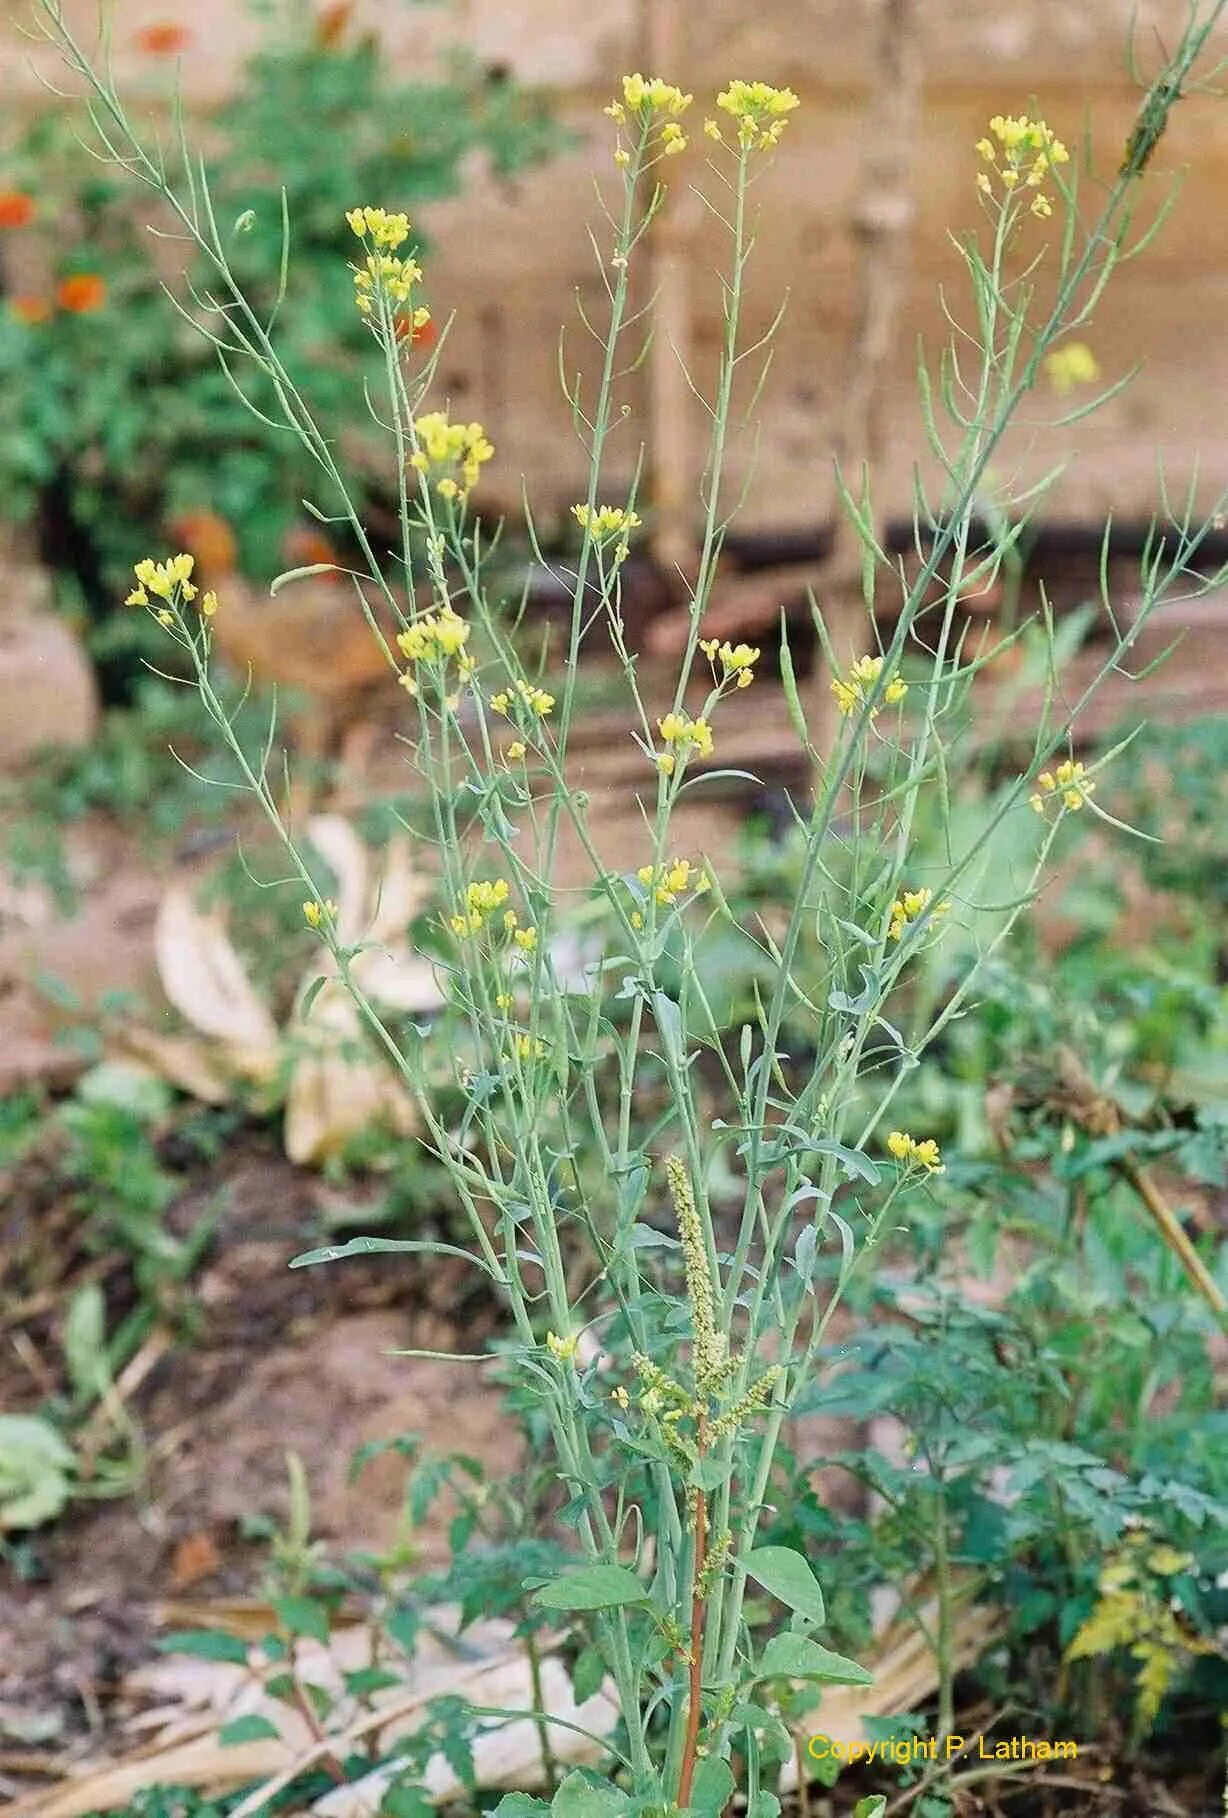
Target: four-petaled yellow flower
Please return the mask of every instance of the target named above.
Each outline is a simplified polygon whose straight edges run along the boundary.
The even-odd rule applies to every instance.
[[[521,702],[536,718],[543,718],[550,714],[555,704],[555,697],[544,690],[523,680],[517,680],[509,689],[501,690],[492,695],[490,702],[492,710],[501,715],[508,716],[515,705]]]
[[[830,686],[841,714],[849,716],[865,703],[880,678],[884,660],[882,656],[865,655],[854,663],[847,679],[834,678]],[[896,676],[887,682],[873,711],[872,717],[876,716],[880,705],[895,705],[907,694],[907,685]]]
[[[1043,365],[1053,391],[1059,396],[1066,396],[1079,385],[1096,383],[1100,376],[1100,369],[1093,353],[1086,343],[1075,341],[1056,349],[1045,357]]]
[[[927,888],[916,890],[904,890],[892,903],[888,936],[891,940],[900,941],[908,927],[928,912],[933,918],[949,913],[950,901],[944,901],[932,906],[932,891]]]
[[[693,748],[702,757],[710,757],[713,752],[713,737],[710,725],[705,718],[692,719],[672,711],[658,721],[659,731],[667,746],[673,747],[683,757]],[[673,749],[657,758],[658,768],[666,775],[672,774],[675,768],[676,760]]]
[[[735,685],[740,688],[748,687],[754,680],[754,664],[758,662],[761,654],[760,649],[743,643],[733,646],[728,641],[720,642],[715,639],[700,640],[699,647],[715,671],[719,662],[722,679],[736,678]]]
[[[749,82],[737,78],[717,96],[717,106],[732,117],[736,124],[739,143],[745,148],[764,149],[777,144],[787,123],[787,115],[799,105],[799,98],[791,89],[774,87],[764,82]],[[719,138],[719,126],[715,135]]]
[[[1081,761],[1066,760],[1057,767],[1055,772],[1041,772],[1037,778],[1038,790],[1029,797],[1030,805],[1038,813],[1043,815],[1051,803],[1060,803],[1061,807],[1072,812],[1081,810],[1096,787]]]
[[[639,882],[652,891],[658,904],[663,907],[673,906],[681,895],[688,891],[700,895],[710,887],[710,880],[702,867],[696,866],[687,858],[666,862],[656,867],[649,865],[640,868],[636,874]]]
[[[410,465],[433,480],[440,495],[446,498],[466,498],[479,481],[481,467],[493,457],[494,449],[480,423],[452,424],[446,411],[423,413],[414,420],[417,449],[410,457]]]
[[[891,1155],[907,1167],[919,1167],[931,1175],[945,1171],[938,1144],[933,1138],[917,1142],[908,1132],[892,1131],[887,1138],[887,1147]]]
[[[337,913],[337,904],[331,899],[306,901],[302,906],[304,917],[311,928],[318,929],[325,923],[335,920]]]
[[[578,1338],[574,1335],[560,1337],[552,1331],[547,1333],[546,1346],[551,1356],[561,1363],[574,1364],[577,1352]]]

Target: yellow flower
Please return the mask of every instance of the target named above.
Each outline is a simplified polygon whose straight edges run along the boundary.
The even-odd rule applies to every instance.
[[[544,718],[550,714],[555,704],[555,697],[544,690],[521,680],[517,680],[510,689],[501,690],[492,695],[490,702],[492,710],[501,715],[508,716],[513,706],[521,702],[536,718]]]
[[[388,252],[372,252],[361,267],[352,267],[357,308],[365,315],[371,314],[375,299],[381,295],[404,314],[411,302],[414,287],[422,278],[422,269],[413,257],[399,258]],[[430,313],[423,305],[410,310],[408,317],[414,329],[422,328],[430,319]]]
[[[181,553],[160,563],[148,558],[137,563],[134,570],[137,586],[128,596],[126,604],[148,605],[148,594],[153,594],[172,605],[177,592],[182,601],[190,602],[195,599],[198,591],[191,581],[195,561],[191,554]]]
[[[662,150],[665,156],[675,155],[685,150],[687,143],[687,138],[681,127],[675,122],[669,122],[662,128],[661,139]]]
[[[512,1008],[513,1000],[510,994],[504,993],[496,994],[495,1001],[495,1005],[500,1011],[507,1012]]]
[[[458,906],[459,912],[450,917],[449,925],[458,938],[465,938],[482,930],[490,916],[505,904],[511,891],[506,879],[495,879],[475,879],[468,886]]]
[[[668,746],[676,747],[684,756],[691,747],[702,757],[710,757],[713,752],[713,737],[710,725],[705,718],[692,719],[672,711],[658,721],[658,727],[662,738]],[[664,774],[672,774],[673,765]],[[658,759],[658,766],[663,768],[663,761]]]
[[[1003,186],[1009,193],[1023,181],[1029,187],[1038,188],[1053,168],[1069,160],[1069,152],[1043,120],[1032,120],[1022,115],[1017,117],[994,115],[989,124],[991,137],[981,137],[974,148],[987,163],[996,164],[1000,146],[1004,162],[998,173]],[[1033,202],[1031,212],[1043,218],[1052,215],[1052,206],[1046,197],[1037,196]],[[992,184],[988,175],[982,171],[977,178],[977,186],[983,193],[992,194]]]
[[[410,220],[404,213],[389,214],[381,208],[363,207],[347,211],[346,220],[357,237],[370,238],[376,246],[394,250],[404,242],[410,231]]]
[[[604,543],[617,536],[623,537],[641,526],[642,521],[635,511],[618,507],[600,506],[591,511],[587,504],[577,504],[572,507],[572,513],[582,530],[587,530],[595,542]]]
[[[578,1338],[574,1335],[561,1337],[552,1332],[547,1332],[546,1345],[549,1352],[559,1363],[574,1363],[578,1345]]]
[[[1079,385],[1096,383],[1100,376],[1100,369],[1092,351],[1084,342],[1074,341],[1056,349],[1045,357],[1043,365],[1053,391],[1059,396],[1066,396]]]
[[[522,760],[526,755],[526,745],[521,741],[517,740],[512,742],[507,748],[505,754],[506,759],[510,762]]]
[[[404,630],[397,635],[396,642],[403,655],[412,663],[437,662],[462,653],[470,635],[470,626],[446,603],[437,613],[426,613],[417,618]]]
[[[908,1132],[892,1131],[887,1138],[887,1147],[891,1155],[908,1167],[919,1167],[931,1174],[938,1174],[944,1171],[938,1144],[933,1138],[917,1142]]]
[[[478,482],[481,467],[494,457],[494,449],[480,423],[452,424],[446,411],[422,414],[415,419],[414,426],[417,448],[410,458],[409,466],[435,480],[437,490],[446,498],[457,497],[465,498]]]
[[[1030,804],[1036,812],[1043,815],[1051,802],[1059,802],[1064,809],[1074,812],[1081,810],[1096,787],[1095,782],[1086,774],[1083,762],[1066,760],[1056,768],[1055,772],[1042,772],[1037,776],[1038,790],[1029,797]]]
[[[928,912],[935,917],[945,915],[951,906],[949,901],[944,901],[933,906],[931,911],[932,893],[927,887],[919,890],[905,890],[892,904],[888,937],[898,942],[910,925]]]
[[[847,680],[835,677],[830,685],[841,715],[850,716],[864,704],[880,678],[884,661],[883,657],[866,655],[858,659],[851,669]],[[896,705],[907,694],[907,685],[898,678],[892,678],[887,683],[870,717],[876,716],[880,705]]]
[[[673,906],[684,893],[700,894],[710,888],[710,881],[702,868],[694,865],[687,858],[666,862],[655,868],[651,865],[640,867],[636,874],[640,883],[651,889],[658,904],[664,907]]]
[[[533,1038],[526,1034],[520,1033],[515,1036],[513,1047],[513,1052],[516,1058],[522,1060],[541,1059],[545,1054],[545,1044],[539,1039]]]
[[[720,642],[714,638],[700,641],[699,647],[715,671],[719,662],[723,681],[735,677],[735,685],[741,689],[750,685],[754,676],[753,665],[759,661],[761,650],[743,643],[733,646],[728,641]]]
[[[337,905],[331,898],[323,901],[316,900],[305,902],[302,906],[305,919],[312,928],[319,929],[324,922],[334,920],[337,913]]]
[[[659,78],[646,78],[637,73],[622,77],[623,102],[626,110],[636,112],[663,113],[676,116],[682,114],[692,102],[693,96],[682,92],[680,88]],[[625,113],[620,113],[617,117],[625,117]],[[612,107],[619,108],[617,101]]]
[[[526,953],[532,952],[537,948],[538,938],[536,929],[531,926],[514,931],[513,938],[515,944]]]
[[[703,129],[705,136],[719,143],[724,144],[723,138],[718,121],[708,116],[704,121]]]
[[[752,82],[736,79],[717,96],[717,106],[731,116],[736,123],[739,141],[744,148],[764,149],[777,144],[787,122],[786,116],[799,105],[799,99],[790,88],[779,89],[762,82]]]
[[[200,610],[203,616],[211,617],[216,614],[219,602],[216,592],[212,590],[207,590],[202,598]]]

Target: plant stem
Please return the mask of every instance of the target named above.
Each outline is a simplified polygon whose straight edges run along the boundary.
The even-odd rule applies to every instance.
[[[705,1492],[697,1489],[696,1494],[688,1703],[688,1711],[677,1797],[677,1803],[684,1807],[689,1805],[697,1755],[702,1699],[702,1667],[705,1603],[703,1582],[707,1551],[707,1506]],[[702,1430],[699,1456],[703,1456]]]

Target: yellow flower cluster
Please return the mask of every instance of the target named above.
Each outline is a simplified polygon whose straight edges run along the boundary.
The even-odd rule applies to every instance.
[[[382,291],[392,304],[403,310],[410,303],[414,285],[421,280],[422,270],[413,256],[397,257],[397,250],[409,236],[411,224],[407,215],[363,206],[347,212],[346,219],[356,236],[371,246],[363,266],[353,268],[357,307],[365,315],[371,314],[375,297]],[[407,314],[413,330],[423,328],[430,320],[430,310],[420,305]]]
[[[1092,351],[1085,343],[1076,341],[1055,350],[1044,358],[1043,366],[1055,395],[1065,396],[1081,384],[1094,384],[1100,378],[1100,369]]]
[[[480,423],[452,424],[446,411],[438,411],[419,415],[414,424],[418,447],[409,462],[415,470],[436,478],[436,491],[445,498],[465,498],[478,482],[481,467],[493,457],[494,449]]]
[[[449,657],[460,656],[459,670],[463,680],[471,675],[475,666],[473,660],[465,651],[471,628],[448,603],[436,613],[427,613],[416,619],[404,630],[397,635],[396,642],[403,655],[413,664],[445,662]],[[417,678],[409,671],[399,677],[401,684],[412,697],[418,694]]]
[[[522,1061],[543,1058],[546,1052],[545,1043],[522,1032],[517,1034],[514,1039],[512,1051],[514,1057]]]
[[[1086,774],[1083,762],[1066,760],[1056,768],[1055,772],[1041,772],[1037,778],[1039,789],[1029,797],[1031,807],[1042,816],[1050,804],[1059,801],[1064,808],[1071,811],[1079,811],[1095,789],[1095,782]]]
[[[702,717],[695,719],[671,711],[658,721],[658,728],[665,745],[676,748],[661,755],[657,760],[658,769],[665,775],[671,775],[675,768],[676,754],[684,756],[693,748],[701,757],[710,757],[713,752],[713,735],[708,721]]]
[[[758,647],[753,648],[743,643],[733,646],[728,641],[720,642],[714,638],[699,641],[699,647],[715,671],[719,663],[722,679],[736,678],[736,687],[743,688],[749,686],[754,680],[753,665],[759,660],[761,653]]]
[[[383,209],[368,206],[347,211],[346,219],[355,235],[361,239],[370,239],[376,247],[394,251],[408,238],[411,222],[405,213],[389,213]]]
[[[555,704],[555,697],[544,690],[521,680],[517,680],[510,689],[501,690],[492,696],[490,703],[492,710],[501,715],[508,716],[515,704],[522,703],[536,718],[543,718],[550,714]]]
[[[302,905],[305,921],[314,929],[319,929],[325,922],[334,921],[337,914],[337,905],[333,899],[325,899],[324,901],[316,900],[307,901]]]
[[[879,680],[884,660],[882,656],[864,655],[852,666],[847,679],[834,678],[830,686],[841,714],[849,717],[863,705]],[[891,678],[883,690],[879,704],[894,705],[903,699],[907,692],[907,685],[898,678]],[[880,710],[876,704],[873,715]]]
[[[920,1167],[930,1174],[937,1174],[944,1171],[938,1144],[933,1138],[917,1142],[908,1132],[892,1131],[887,1138],[887,1148],[891,1155],[907,1167]]]
[[[656,867],[649,865],[640,868],[636,874],[639,882],[653,891],[657,903],[664,907],[673,906],[681,895],[689,891],[700,895],[710,887],[710,881],[703,869],[685,858],[666,862]]]
[[[633,118],[640,127],[654,128],[661,120],[658,142],[660,151],[667,156],[681,153],[687,145],[686,135],[676,119],[692,104],[693,96],[658,77],[647,78],[638,73],[622,77],[622,100],[614,100],[603,111],[621,126]],[[631,154],[620,144],[615,153],[615,163],[624,168],[631,163]]]
[[[999,150],[1003,160],[998,172],[1003,189],[1010,193],[1021,183],[1037,191],[1053,167],[1069,161],[1069,151],[1043,120],[997,115],[988,123],[992,137],[981,137],[975,148],[985,162],[998,167]],[[1052,205],[1047,196],[1037,193],[1031,204],[1031,213],[1046,218],[1052,214]],[[977,179],[977,186],[985,194],[993,194],[993,185],[988,174],[982,170]]]
[[[125,605],[149,606],[151,594],[169,603],[173,601],[177,593],[182,601],[189,602],[195,599],[198,591],[191,579],[194,568],[193,555],[181,553],[160,563],[147,558],[137,563],[134,570],[137,584],[126,598]],[[216,610],[216,596],[212,596],[212,610]]]
[[[928,911],[935,917],[947,914],[950,908],[949,901],[940,902],[931,909],[932,893],[927,887],[919,890],[904,890],[892,904],[888,936],[891,940],[900,941],[908,927]]]
[[[486,880],[478,879],[468,885],[458,913],[451,917],[449,923],[453,933],[462,938],[481,931],[491,916],[507,901],[510,891],[507,881],[503,879]]]
[[[601,506],[592,511],[587,504],[577,504],[572,507],[572,513],[582,530],[586,530],[597,544],[604,544],[616,538],[621,540],[616,560],[623,560],[627,552],[627,539],[630,533],[641,526],[642,520],[634,511],[619,507]]]
[[[799,98],[791,89],[774,87],[764,82],[748,82],[737,78],[717,96],[717,106],[736,122],[739,145],[751,149],[765,149],[777,144],[787,123],[786,116],[799,105]],[[720,126],[714,121],[705,121],[705,131],[708,136],[720,140]]]

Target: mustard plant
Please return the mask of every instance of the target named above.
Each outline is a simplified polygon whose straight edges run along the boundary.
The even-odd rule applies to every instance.
[[[893,1101],[923,1052],[972,1002],[978,974],[1034,902],[1070,814],[1100,815],[1095,764],[1074,757],[1079,714],[1101,680],[1124,667],[1153,608],[1190,587],[1206,530],[1188,497],[1147,542],[1131,621],[1119,620],[1102,566],[1108,648],[1095,680],[1068,695],[1047,606],[1038,618],[1052,658],[1026,761],[988,801],[979,833],[920,874],[912,846],[919,805],[947,804],[982,655],[971,651],[959,596],[994,577],[1062,471],[1027,487],[998,480],[990,534],[977,512],[1008,429],[1062,342],[1089,331],[1106,283],[1153,235],[1133,228],[1140,169],[1226,0],[1192,12],[1115,176],[1103,180],[1043,119],[996,115],[967,161],[982,226],[956,243],[969,298],[952,343],[919,373],[925,429],[942,485],[917,484],[916,561],[911,577],[881,547],[861,475],[839,483],[864,553],[864,651],[850,664],[814,613],[831,677],[836,732],[816,749],[781,630],[785,701],[812,766],[813,788],[793,805],[805,849],[795,901],[741,931],[767,968],[754,1019],[732,1034],[720,1025],[694,953],[704,927],[732,919],[717,862],[686,847],[683,800],[717,773],[729,696],[756,686],[761,650],[705,636],[704,618],[733,511],[727,455],[767,339],[743,323],[755,186],[800,103],[790,90],[738,79],[717,95],[701,132],[709,147],[703,198],[727,236],[722,325],[685,645],[665,712],[648,703],[624,615],[623,566],[647,511],[636,482],[613,495],[605,476],[626,435],[627,385],[653,324],[632,291],[636,262],[691,133],[692,96],[661,76],[627,75],[611,105],[613,170],[591,238],[604,295],[596,387],[563,380],[587,471],[574,562],[550,561],[525,510],[534,557],[565,581],[572,609],[561,639],[525,637],[526,602],[505,609],[487,585],[491,544],[474,502],[496,450],[483,425],[453,416],[412,333],[428,321],[427,279],[396,197],[353,198],[354,304],[371,333],[370,410],[384,431],[400,508],[397,546],[375,548],[337,446],[277,349],[276,308],[262,317],[233,274],[230,224],[216,218],[205,162],[189,146],[180,116],[173,153],[145,142],[110,79],[76,42],[57,0],[40,0],[45,29],[82,85],[102,152],[144,185],[213,274],[188,313],[237,387],[256,374],[320,472],[316,517],[346,524],[366,566],[351,573],[356,603],[401,687],[439,883],[431,948],[449,1013],[432,1027],[393,1030],[363,987],[362,947],[340,943],[336,909],[284,809],[272,761],[275,728],[254,760],[233,731],[236,706],[211,663],[211,627],[226,602],[198,592],[190,552],[140,563],[128,604],[153,613],[229,745],[240,779],[283,842],[293,887],[377,1048],[420,1102],[424,1143],[447,1168],[473,1235],[469,1254],[506,1306],[518,1379],[546,1415],[577,1564],[535,1588],[535,1603],[597,1650],[621,1712],[606,1783],[573,1774],[555,1796],[571,1814],[684,1809],[716,1814],[744,1790],[755,1818],[771,1818],[797,1686],[870,1683],[868,1670],[822,1646],[823,1588],[800,1552],[756,1543],[784,1420],[813,1376],[842,1293],[920,1196],[941,1193],[944,1161],[931,1135],[893,1127]],[[641,862],[620,873],[602,861],[591,802],[571,784],[581,663],[612,651],[643,773]],[[604,942],[578,979],[559,957],[571,911],[555,877],[564,832],[586,856]],[[971,959],[941,1001],[909,1018],[908,970],[956,927],[971,935]],[[976,865],[1007,815],[1035,827],[1031,863],[982,896]],[[826,957],[823,990],[803,987],[795,961],[812,938]],[[449,1070],[464,1111],[444,1115],[431,1069]],[[1068,425],[1114,394],[1124,379],[1063,410]],[[437,1244],[379,1239],[361,1243],[430,1257]],[[803,1059],[781,1047],[800,1019],[812,1033]],[[284,224],[283,290],[293,261]]]

